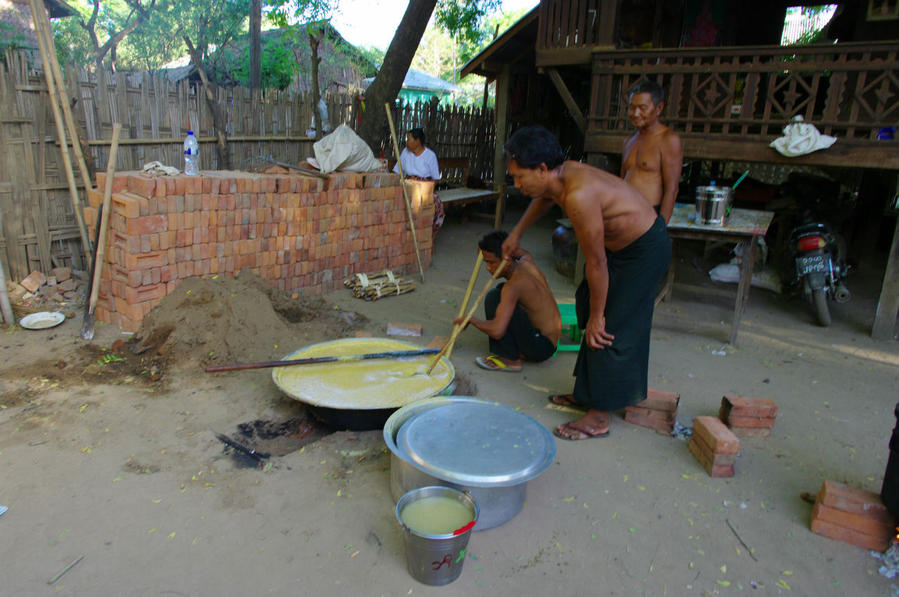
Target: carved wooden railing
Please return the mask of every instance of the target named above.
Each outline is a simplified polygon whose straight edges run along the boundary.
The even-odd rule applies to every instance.
[[[897,160],[897,143],[887,141],[874,143],[879,130],[899,123],[899,41],[794,47],[723,47],[715,48],[594,51],[592,94],[588,120],[588,136],[592,136],[591,149],[605,151],[597,146],[611,143],[597,140],[604,134],[620,143],[621,136],[633,133],[627,114],[628,95],[634,84],[643,77],[655,80],[666,89],[667,98],[663,121],[684,136],[702,138],[712,143],[723,140],[769,141],[781,135],[782,127],[798,114],[825,134],[836,136],[844,142],[855,142],[892,153],[890,164]]]

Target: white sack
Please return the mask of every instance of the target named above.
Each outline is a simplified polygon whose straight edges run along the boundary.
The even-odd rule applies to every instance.
[[[330,134],[313,144],[316,159],[322,172],[326,174],[335,171],[365,172],[378,170],[381,164],[374,156],[367,144],[349,127],[345,125],[340,125]]]
[[[770,146],[786,157],[795,157],[808,154],[821,149],[829,148],[837,139],[831,136],[821,134],[814,125],[804,122],[802,115],[795,115],[792,123],[784,127],[783,131],[784,135],[770,143]]]

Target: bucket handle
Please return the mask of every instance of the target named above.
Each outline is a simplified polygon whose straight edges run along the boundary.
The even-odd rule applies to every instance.
[[[466,532],[473,528],[475,525],[475,521],[473,520],[466,525],[452,532],[453,536],[457,536]]]

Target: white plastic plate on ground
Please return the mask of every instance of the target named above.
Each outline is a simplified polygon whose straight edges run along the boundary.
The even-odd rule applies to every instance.
[[[66,318],[64,314],[59,312],[39,312],[25,316],[19,321],[19,325],[24,328],[34,330],[45,329],[54,327],[62,323]]]

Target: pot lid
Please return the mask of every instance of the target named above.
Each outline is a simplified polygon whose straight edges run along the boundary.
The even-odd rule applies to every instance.
[[[411,418],[400,429],[397,442],[417,468],[440,479],[466,486],[480,487],[509,486],[520,484],[538,476],[552,463],[555,455],[555,442],[547,429],[538,421],[507,406],[494,403],[462,403],[449,404],[424,411]]]

